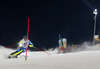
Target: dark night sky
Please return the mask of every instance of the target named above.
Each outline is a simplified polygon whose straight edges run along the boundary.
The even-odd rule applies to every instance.
[[[83,3],[82,0],[43,0],[21,1],[17,1],[13,0],[15,1],[8,1],[0,2],[0,44],[6,46],[13,45],[11,44],[16,44],[27,32],[27,28],[28,16],[30,19],[30,32],[29,39],[34,43],[36,47],[43,47],[47,48],[51,47],[55,47],[58,45],[59,33],[61,33],[62,37],[64,37],[68,39],[68,44],[73,44],[71,43],[77,44],[86,41],[92,41],[93,37],[93,29],[94,21],[93,16],[94,18],[93,12],[90,8]],[[99,10],[100,6],[100,0],[88,0],[91,4]],[[98,13],[97,20],[97,27],[96,34],[100,34],[100,19],[99,21],[100,16]]]

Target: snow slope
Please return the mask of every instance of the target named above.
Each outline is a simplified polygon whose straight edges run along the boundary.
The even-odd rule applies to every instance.
[[[0,46],[0,55],[1,53],[0,58],[0,69],[100,69],[100,53],[99,49],[98,51],[89,51],[74,53],[61,54],[57,54],[56,55],[57,51],[47,51],[53,55],[49,55],[43,52],[32,52],[28,51],[28,59],[25,63],[24,57],[21,57],[23,54],[16,59],[8,59],[6,58],[9,53],[15,51],[11,49],[6,49],[2,47],[2,49]]]

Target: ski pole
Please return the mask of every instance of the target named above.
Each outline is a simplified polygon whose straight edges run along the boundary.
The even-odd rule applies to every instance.
[[[35,47],[32,48],[38,49],[38,50],[46,53],[50,55],[51,55],[51,54],[42,50]]]

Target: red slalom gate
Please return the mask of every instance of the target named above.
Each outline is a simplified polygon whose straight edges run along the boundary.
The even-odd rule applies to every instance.
[[[40,49],[37,49],[50,55],[51,55],[51,54]]]
[[[28,22],[27,33],[27,41],[26,50],[26,54],[25,61],[27,61],[27,56],[28,44],[28,40],[29,32],[29,28],[30,18],[28,18]]]
[[[12,45],[5,48],[9,48],[15,46],[17,44],[14,44]]]
[[[42,50],[35,47],[32,48],[38,49],[38,50],[50,55],[51,55],[51,54]]]

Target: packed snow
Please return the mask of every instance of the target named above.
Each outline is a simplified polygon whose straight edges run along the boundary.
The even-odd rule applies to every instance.
[[[57,50],[51,51],[45,51],[47,52],[51,54],[51,55],[45,53],[40,51],[34,52],[28,51],[28,58],[26,62],[25,61],[25,56],[24,58],[25,53],[22,54],[17,58],[8,59],[7,57],[10,53],[16,51],[14,50],[2,47],[0,47],[0,69],[100,69],[100,50],[90,51],[92,50],[88,51],[84,51],[78,52],[73,53],[57,54],[58,51]]]

